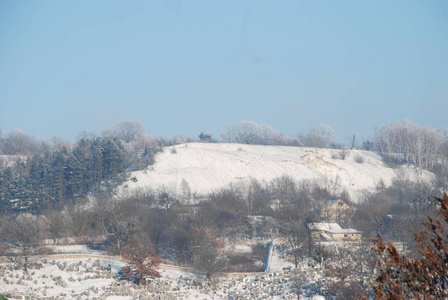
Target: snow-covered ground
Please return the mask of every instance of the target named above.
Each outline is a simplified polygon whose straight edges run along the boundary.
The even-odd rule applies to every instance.
[[[324,186],[336,191],[346,190],[350,195],[353,201],[359,201],[366,192],[373,191],[375,187],[381,180],[387,187],[397,175],[402,179],[408,179],[413,181],[424,180],[431,180],[435,177],[427,171],[420,176],[414,166],[402,166],[396,169],[392,169],[384,164],[379,156],[372,152],[357,150],[345,150],[276,146],[270,146],[212,143],[191,143],[164,148],[163,152],[157,154],[155,164],[146,169],[131,173],[130,180],[122,185],[120,190],[124,193],[128,192],[143,191],[149,188],[154,190],[164,189],[179,195],[183,195],[183,189],[188,185],[192,194],[203,195],[224,187],[231,183],[246,184],[253,178],[261,182],[269,182],[274,179],[286,175],[297,181],[308,180],[315,180]]]
[[[162,277],[145,286],[136,286],[129,282],[116,280],[116,275],[123,263],[112,259],[79,257],[79,258],[42,259],[32,264],[28,272],[22,270],[9,263],[0,264],[0,292],[11,299],[94,299],[117,300],[146,299],[287,299],[296,299],[292,286],[292,271],[282,271],[282,266],[288,264],[277,255],[274,261],[275,272],[269,273],[237,274],[215,278],[211,281],[204,280],[201,276],[171,266],[161,265],[160,270]]]
[[[49,299],[82,299],[80,298],[90,299],[95,295],[102,295],[116,283],[113,272],[116,273],[121,263],[102,259],[74,258],[72,259],[62,259],[52,260],[44,259],[40,261],[32,263],[28,272],[16,268],[15,264],[2,264],[0,267],[0,290],[6,296],[16,299],[20,296],[25,297],[22,299],[42,299],[45,297],[52,297]],[[112,267],[110,272],[108,269],[109,264]]]
[[[325,294],[328,289],[327,283],[333,279],[326,277],[323,266],[309,259],[303,260],[295,270],[291,261],[285,259],[282,245],[282,239],[274,239],[268,272],[238,273],[226,273],[215,277],[210,280],[206,280],[203,275],[195,273],[192,269],[163,264],[158,267],[162,277],[144,286],[138,286],[126,281],[117,280],[117,273],[124,264],[119,257],[110,257],[99,251],[93,251],[77,245],[53,246],[53,249],[59,249],[61,254],[30,258],[31,264],[27,272],[5,258],[0,265],[0,293],[11,299],[79,299],[125,300],[138,299],[261,299],[297,299],[297,292],[301,295],[301,299],[326,299],[312,297],[318,294]],[[234,253],[249,253],[253,244],[261,241],[249,240],[227,244],[226,251]],[[344,263],[337,260],[332,263]],[[263,240],[267,244],[270,240]]]

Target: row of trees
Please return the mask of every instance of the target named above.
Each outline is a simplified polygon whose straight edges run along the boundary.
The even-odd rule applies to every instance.
[[[320,147],[325,147],[330,145],[334,140],[334,130],[328,125],[324,124],[310,127],[308,135],[301,135],[297,138],[287,137],[276,133],[274,129],[268,125],[264,124],[258,124],[252,121],[241,121],[233,124],[225,129],[221,137],[221,141],[233,143],[269,145],[302,145]],[[142,123],[138,121],[125,120],[111,127],[106,128],[101,131],[100,136],[109,138],[113,137],[127,145],[130,150],[141,149],[146,147],[150,147],[155,143],[166,145],[183,143],[195,141],[208,142],[216,142],[211,133],[203,131],[199,134],[198,139],[185,135],[176,136],[170,140],[157,137],[154,138],[147,134],[145,129]],[[46,152],[64,147],[69,147],[70,143],[62,138],[55,136],[47,140],[41,141],[19,129],[14,130],[4,137],[0,128],[0,154],[9,155],[21,155],[28,156],[36,154],[41,154]],[[83,139],[94,139],[98,137],[95,133],[82,132],[77,135],[77,142]]]
[[[387,162],[402,164],[406,163],[415,165],[421,173],[424,169],[429,170],[443,177],[448,175],[448,128],[433,129],[428,127],[422,127],[407,120],[390,123],[374,131],[374,136],[362,142],[361,149],[375,151],[381,154]],[[222,141],[246,144],[275,145],[287,145],[311,147],[326,148],[340,148],[344,146],[335,142],[335,132],[333,128],[327,124],[322,124],[310,127],[307,134],[299,133],[296,138],[286,137],[278,134],[269,126],[265,124],[260,125],[251,121],[242,121],[234,124],[226,128],[221,137]],[[353,136],[351,147],[356,147],[355,136]]]
[[[286,145],[297,146],[318,147],[322,148],[335,146],[335,131],[329,124],[322,124],[310,127],[307,134],[300,133],[295,137],[290,137],[279,134],[270,126],[266,124],[258,124],[252,121],[241,121],[228,126],[222,134],[220,141],[230,143],[252,144],[263,145]],[[198,141],[205,142],[218,142],[208,131],[202,131],[197,138],[185,135],[180,135],[168,140],[158,137],[152,137],[146,133],[144,126],[141,122],[128,120],[119,123],[113,126],[102,130],[100,136],[108,138],[115,138],[127,146],[130,151],[141,150],[145,148],[154,146],[154,144],[164,145],[168,145]],[[62,138],[54,136],[48,140],[41,141],[26,133],[19,129],[16,129],[3,137],[0,130],[0,154],[9,155],[17,155],[30,156],[36,154],[41,154],[64,147],[70,147],[70,143]],[[77,144],[80,140],[87,139],[94,139],[98,137],[95,133],[82,132],[77,135]]]
[[[421,173],[424,169],[432,171],[443,177],[448,175],[448,129],[434,129],[426,127],[421,127],[407,120],[397,122],[384,126],[375,132],[374,141],[372,145],[374,150],[382,154],[386,161],[398,163],[406,163],[416,165]]]
[[[59,204],[85,197],[87,193],[102,183],[115,179],[125,171],[125,151],[122,143],[114,138],[97,138],[93,140],[83,139],[72,149],[65,148],[31,156],[23,160],[19,160],[14,166],[10,166],[0,173],[0,210],[5,211],[18,211],[22,210],[41,211]]]
[[[37,154],[41,154],[52,150],[68,144],[69,143],[61,138],[54,137],[49,140],[41,141],[19,129],[14,130],[4,137],[2,136],[2,132],[0,128],[0,154],[9,155],[16,155],[29,156]]]
[[[335,142],[335,131],[329,124],[320,124],[316,126],[310,126],[307,134],[300,133],[295,137],[289,137],[276,133],[273,128],[266,124],[258,124],[252,121],[243,121],[241,122],[237,122],[226,128],[221,137],[222,142],[247,144],[266,145],[280,145],[299,146],[323,148],[336,147],[342,147]]]
[[[106,189],[111,189],[126,177],[126,172],[141,169],[153,163],[155,155],[165,146],[181,141],[179,137],[172,141],[152,137],[145,133],[144,127],[140,122],[132,121],[124,121],[110,128],[104,129],[100,137],[90,133],[83,132],[78,135],[76,143],[72,145],[62,139],[54,137],[48,141],[40,141],[19,130],[15,130],[3,138],[0,131],[0,154],[6,154],[11,156],[0,158],[0,211],[31,211],[38,212],[59,205],[85,198],[89,193],[94,194]]]
[[[398,154],[404,154],[401,158],[410,163],[430,168],[436,165],[438,153],[446,147],[447,135],[447,128],[434,129],[426,127],[421,127],[408,120],[404,120],[389,124],[375,130],[373,136],[363,141],[361,147],[366,150],[374,150],[390,156]],[[335,130],[328,124],[311,125],[306,133],[299,133],[294,137],[289,137],[278,133],[270,126],[266,124],[259,124],[253,121],[241,121],[228,126],[221,135],[221,142],[267,145],[289,145],[324,148],[329,147],[342,147],[335,141]],[[160,140],[165,144],[172,144],[196,141],[207,142],[218,142],[209,132],[203,131],[199,134],[198,139],[187,135],[179,135],[170,140],[166,140],[158,137],[154,138],[147,134],[143,124],[139,121],[125,120],[111,127],[105,128],[101,131],[100,136],[105,137],[114,137],[126,144],[131,144],[135,147],[142,147],[142,144],[150,145],[156,140]],[[4,137],[0,128],[0,153],[7,155],[30,155],[70,145],[68,141],[60,137],[54,136],[48,140],[41,141],[17,128]],[[82,132],[77,135],[77,141],[84,139],[93,139],[97,137],[94,133]],[[355,137],[353,134],[350,138],[350,146],[356,148]]]
[[[403,120],[384,126],[374,131],[373,136],[363,141],[360,147],[365,150],[372,150],[382,154],[387,162],[415,164],[421,171],[425,169],[435,172],[445,178],[448,174],[448,132],[446,128],[436,129],[421,127],[407,120]],[[258,124],[252,121],[241,121],[228,126],[221,135],[221,142],[266,145],[283,145],[328,148],[343,148],[343,146],[335,141],[335,131],[329,124],[320,124],[316,126],[310,126],[306,134],[300,133],[293,137],[284,136],[276,132],[273,128],[266,124]],[[199,134],[198,138],[182,135],[177,136],[170,140],[149,136],[141,122],[128,120],[119,123],[112,127],[103,129],[101,133],[101,137],[115,138],[124,144],[131,157],[139,158],[142,152],[158,147],[197,141],[206,142],[217,142],[209,132],[203,131]],[[15,130],[4,137],[0,134],[0,154],[30,156],[36,154],[42,154],[64,147],[69,147],[69,143],[61,138],[55,137],[45,141],[40,141],[20,130]],[[83,139],[96,139],[96,134],[81,132],[77,138],[78,142]],[[136,169],[151,162],[139,159],[130,164]],[[356,147],[354,135],[350,147]]]

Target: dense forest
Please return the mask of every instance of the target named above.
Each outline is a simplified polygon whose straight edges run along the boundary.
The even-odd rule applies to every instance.
[[[72,149],[64,148],[33,155],[25,159],[19,159],[13,167],[7,167],[0,175],[1,196],[0,209],[4,211],[19,211],[27,210],[35,212],[40,212],[45,209],[56,207],[60,203],[68,201],[74,201],[78,198],[85,197],[94,187],[99,185],[103,182],[113,181],[125,170],[123,145],[116,138],[97,138],[93,140],[83,139]]]

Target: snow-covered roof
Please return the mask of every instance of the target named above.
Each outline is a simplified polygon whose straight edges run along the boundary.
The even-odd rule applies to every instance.
[[[334,199],[336,200],[331,200],[327,201],[326,206],[330,206],[338,202],[340,199]]]
[[[339,224],[335,223],[325,222],[321,222],[323,223],[312,223],[308,224],[309,229],[318,231],[322,230],[323,231],[338,230],[342,230],[342,229]]]
[[[336,200],[331,200],[327,201],[327,202],[325,206],[326,207],[332,206],[334,204],[340,202],[345,203],[343,204],[347,205],[343,200],[339,199],[334,199]]]
[[[323,222],[321,223],[312,223],[308,224],[308,228],[315,231],[323,231],[331,233],[336,233],[351,234],[360,233],[362,232],[355,229],[350,229],[352,228],[345,229],[341,228],[339,224],[335,223]]]

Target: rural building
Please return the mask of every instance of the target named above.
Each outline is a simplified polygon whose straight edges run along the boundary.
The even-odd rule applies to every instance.
[[[341,228],[338,223],[329,223],[323,222],[321,223],[312,223],[308,224],[308,227],[311,231],[311,235],[315,240],[322,241],[332,241],[342,243],[360,243],[362,239],[362,232],[355,229],[350,228],[346,229]]]
[[[353,209],[341,199],[336,199],[338,200],[332,200],[328,201],[326,205],[321,209],[321,218],[327,222],[336,222],[347,221],[352,213]]]

